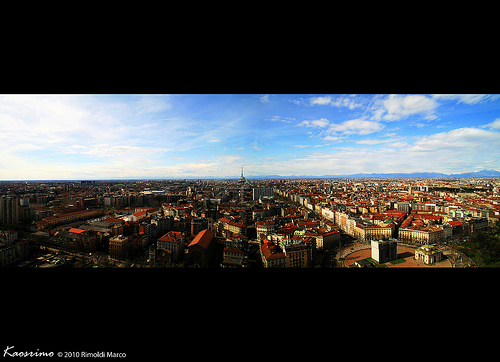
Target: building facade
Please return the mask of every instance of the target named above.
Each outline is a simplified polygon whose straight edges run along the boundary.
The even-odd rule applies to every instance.
[[[417,228],[400,228],[398,232],[398,239],[401,241],[406,243],[419,244],[423,245],[426,244],[438,243],[444,240],[444,230],[442,227],[434,226],[427,226],[429,227]]]
[[[423,262],[426,264],[431,264],[440,261],[443,257],[443,253],[436,248],[435,246],[429,245],[425,245],[415,250],[415,259]]]
[[[307,267],[308,263],[311,258],[311,250],[310,246],[303,243],[295,244],[285,246],[286,267]]]
[[[197,234],[203,230],[208,228],[208,220],[205,218],[200,217],[196,217],[196,218],[191,219],[191,234],[192,236],[196,236]]]
[[[235,247],[228,247],[230,246],[223,248],[223,261],[222,266],[225,267],[241,267],[243,266],[244,254],[239,248]]]
[[[275,223],[272,219],[271,221],[259,221],[255,222],[256,234],[257,240],[260,240],[262,234],[263,235],[268,235],[274,232],[275,228]]]
[[[387,239],[392,237],[395,229],[395,224],[391,222],[389,223],[381,223],[377,225],[365,225],[362,223],[356,223],[355,231],[354,236],[364,241],[374,239]]]
[[[272,197],[274,196],[274,189],[272,188],[253,188],[252,190],[253,200],[259,200],[259,198],[263,196]]]

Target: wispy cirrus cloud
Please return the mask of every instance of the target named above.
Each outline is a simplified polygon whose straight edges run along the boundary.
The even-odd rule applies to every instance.
[[[269,120],[273,122],[281,122],[286,123],[288,124],[293,122],[291,121],[295,121],[295,118],[293,117],[274,116],[269,119]]]
[[[140,98],[136,101],[137,113],[138,115],[150,113],[161,112],[172,109],[172,104],[170,98],[170,96],[166,95],[147,95],[149,96],[144,96]]]
[[[484,94],[433,94],[432,97],[437,100],[455,100],[459,103],[461,102],[466,104],[473,105],[484,102],[497,100],[500,96],[500,95]]]

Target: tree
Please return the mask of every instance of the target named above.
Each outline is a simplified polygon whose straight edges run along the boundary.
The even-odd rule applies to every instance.
[[[470,242],[465,244],[462,249],[469,256],[473,256],[484,263],[484,265],[493,264],[500,260],[500,239],[498,234],[489,234],[485,232],[477,232],[471,237]]]

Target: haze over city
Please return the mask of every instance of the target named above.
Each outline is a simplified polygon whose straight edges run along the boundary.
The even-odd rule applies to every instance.
[[[368,95],[237,94],[233,95],[4,95],[0,96],[0,180],[48,180],[145,178],[238,177],[242,166],[247,177],[268,175],[291,176],[315,176],[363,173],[424,172],[461,173],[487,169],[500,170],[500,97],[496,95]]]

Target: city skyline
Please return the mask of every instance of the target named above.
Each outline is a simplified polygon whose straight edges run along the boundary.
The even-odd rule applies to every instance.
[[[291,176],[313,176],[367,173],[393,173],[436,172],[450,174],[500,168],[500,95],[368,95],[234,94],[190,95],[0,95],[0,180],[46,180],[144,178],[238,177],[242,166],[246,177],[268,175]]]

